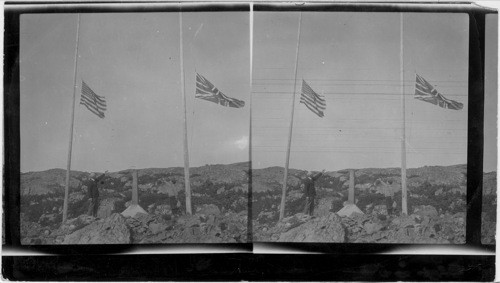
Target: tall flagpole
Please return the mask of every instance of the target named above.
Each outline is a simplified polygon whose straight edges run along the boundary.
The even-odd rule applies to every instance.
[[[76,79],[78,59],[78,46],[79,40],[80,18],[80,14],[78,14],[77,28],[76,37],[76,44],[74,62],[74,71],[73,94],[72,106],[71,123],[70,130],[69,145],[67,163],[66,179],[65,188],[65,193],[63,207],[63,215],[62,222],[63,224],[67,221],[68,199],[69,193],[70,171],[71,166],[72,146],[73,137],[74,119],[75,108],[76,94],[76,87],[77,89]]]
[[[287,182],[288,176],[288,172],[290,152],[292,134],[295,103],[296,90],[297,80],[298,58],[299,52],[300,36],[301,28],[302,12],[300,12],[299,16],[298,33],[298,37],[296,49],[295,71],[294,86],[292,103],[291,116],[290,124],[289,129],[289,134],[287,148],[286,160],[284,172],[284,178],[282,191],[282,195],[280,209],[280,214],[279,218],[281,221],[284,217],[284,214],[286,199]]]
[[[184,72],[183,59],[183,43],[182,20],[182,11],[180,11],[179,14],[180,41],[180,60],[181,80],[181,84],[183,100],[184,114],[184,174],[185,184],[186,206],[186,210],[187,214],[192,214],[191,201],[190,179],[189,166],[188,140],[187,127],[187,116],[185,88]]]
[[[404,60],[403,37],[403,13],[400,13],[400,78],[401,96],[402,118],[402,126],[401,149],[401,175],[402,197],[402,213],[406,215],[408,214],[407,209],[407,198],[406,175],[406,126],[405,119],[406,121],[405,112],[405,104],[404,81]]]

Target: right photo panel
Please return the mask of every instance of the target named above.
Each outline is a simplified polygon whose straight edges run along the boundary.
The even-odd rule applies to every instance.
[[[467,173],[467,154],[469,19],[468,14],[450,13],[374,13],[352,12],[258,12],[253,16],[253,72],[251,108],[252,210],[253,242],[384,243],[465,244]]]

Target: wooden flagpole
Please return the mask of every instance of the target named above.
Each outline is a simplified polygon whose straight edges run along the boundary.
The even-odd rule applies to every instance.
[[[290,151],[292,134],[295,103],[296,90],[297,80],[298,58],[299,53],[300,35],[301,30],[302,12],[300,12],[299,16],[298,33],[298,37],[296,49],[295,71],[294,86],[292,103],[291,116],[287,148],[286,160],[284,172],[284,178],[282,191],[282,195],[280,209],[280,214],[279,218],[281,221],[284,217],[286,198],[287,183]]]
[[[182,9],[179,13],[180,42],[180,60],[181,80],[181,84],[183,100],[184,114],[184,174],[185,184],[186,206],[186,210],[187,214],[192,214],[191,201],[190,177],[189,168],[189,158],[188,145],[187,122],[187,111],[185,89],[184,71],[183,60],[183,43],[182,20]]]
[[[406,129],[405,104],[404,81],[404,58],[403,35],[403,13],[400,13],[400,80],[401,96],[402,118],[402,126],[401,149],[401,175],[402,197],[402,213],[406,215],[408,214],[407,209],[407,198],[406,175]]]
[[[73,93],[72,108],[71,121],[70,132],[68,153],[67,164],[66,178],[65,189],[65,193],[63,207],[63,212],[62,223],[64,224],[67,219],[68,201],[69,193],[70,171],[71,166],[72,146],[73,137],[74,119],[75,108],[76,94],[76,87],[77,89],[76,79],[78,59],[79,30],[80,28],[80,14],[78,14],[77,28],[76,37],[76,44],[74,62],[74,72]]]

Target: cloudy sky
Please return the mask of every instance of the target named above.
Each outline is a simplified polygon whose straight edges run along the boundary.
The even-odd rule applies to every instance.
[[[81,14],[77,77],[78,87],[75,116],[72,170],[112,171],[131,168],[183,166],[183,113],[180,80],[179,41],[179,13],[118,13],[114,14]],[[248,160],[249,106],[238,109],[220,106],[204,100],[195,99],[195,71],[199,72],[227,95],[248,102],[250,95],[250,67],[249,12],[183,13],[185,83],[188,114],[188,132],[191,167],[208,164],[241,162]],[[21,16],[20,34],[21,100],[21,172],[35,171],[53,168],[66,168],[70,125],[77,14],[26,14]],[[105,119],[100,119],[79,104],[81,80],[85,81],[96,93],[106,97],[108,108]]]
[[[324,93],[327,105],[324,118],[319,118],[299,102],[299,94],[296,99],[290,167],[313,170],[376,167],[399,167],[401,163],[400,143],[401,137],[400,52],[400,15],[396,13],[339,13],[303,12],[302,17],[301,34],[298,59],[297,92],[300,93],[300,83],[303,78],[319,94]],[[408,168],[430,165],[442,165],[463,164],[467,163],[468,16],[464,14],[438,14],[404,13],[404,79],[405,83],[407,163]],[[252,135],[254,167],[264,167],[285,164],[286,148],[293,90],[295,54],[297,40],[299,13],[281,13],[261,12],[255,14],[254,39],[253,114],[256,120],[253,124]],[[413,99],[416,72],[432,84],[446,97],[464,103],[464,110],[458,111],[445,109]],[[488,160],[485,170],[493,170],[495,161]],[[495,133],[486,132],[488,141],[494,141]]]

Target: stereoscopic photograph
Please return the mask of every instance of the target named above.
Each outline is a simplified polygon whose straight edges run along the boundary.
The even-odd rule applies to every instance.
[[[424,244],[462,244],[466,242],[469,97],[469,15],[460,13],[393,13],[302,11],[275,12],[267,11],[181,11],[138,13],[97,13],[23,14],[20,18],[20,209],[21,243],[25,245],[212,243],[277,242]],[[495,243],[496,176],[496,46],[497,15],[486,19],[485,141],[483,170],[482,243]]]
[[[249,119],[250,77],[249,12],[193,12],[23,14],[20,18],[20,209],[21,243],[25,245],[184,243],[247,243],[247,227],[249,164]]]
[[[427,13],[255,12],[254,23],[252,110],[253,218],[254,242],[404,243],[419,244],[464,244],[466,227],[469,31],[468,14]],[[484,166],[484,188],[487,212],[484,216],[489,244],[494,240],[496,194],[496,160],[488,160]],[[485,140],[495,141],[496,131],[485,130]],[[494,120],[496,103],[484,110]],[[497,147],[485,150],[485,155],[495,155]],[[490,87],[496,88],[496,82],[491,76]]]
[[[55,2],[39,4],[13,1],[5,3],[4,60],[4,147],[2,276],[15,281],[89,281],[124,280],[201,281],[493,281],[497,222],[498,11],[472,3],[346,3],[216,2]]]

